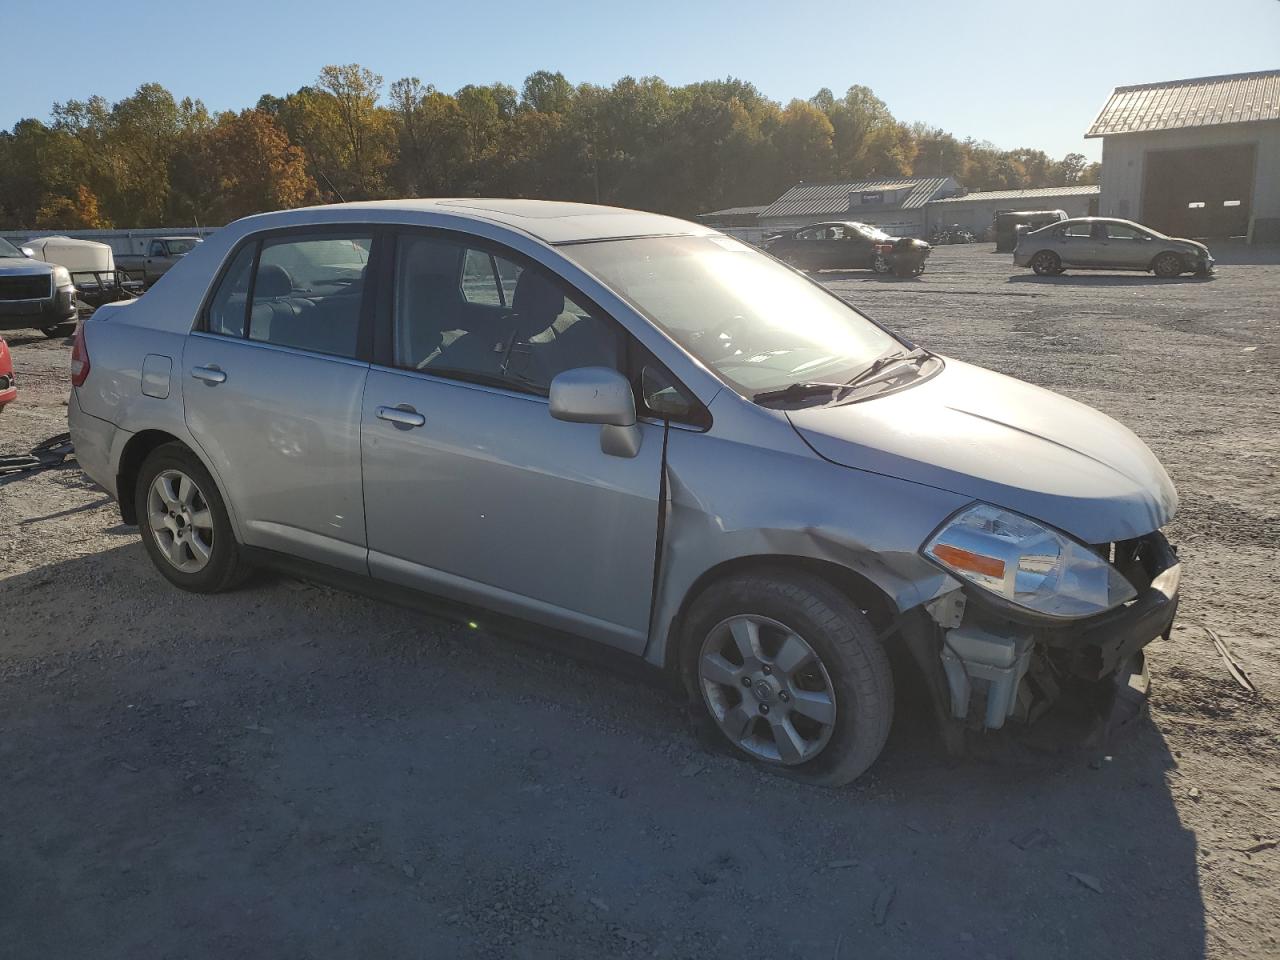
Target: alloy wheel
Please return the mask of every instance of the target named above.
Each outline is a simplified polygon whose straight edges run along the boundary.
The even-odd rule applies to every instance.
[[[204,494],[189,476],[177,469],[166,469],[156,476],[149,487],[147,501],[148,525],[161,555],[175,568],[184,573],[197,573],[207,565],[211,557],[214,544],[213,517]]]
[[[726,618],[709,631],[698,657],[698,679],[704,702],[725,735],[741,749],[759,760],[792,766],[813,759],[825,748],[833,733],[836,716],[836,701],[832,681],[817,651],[793,630],[778,621],[762,616],[744,614]]]

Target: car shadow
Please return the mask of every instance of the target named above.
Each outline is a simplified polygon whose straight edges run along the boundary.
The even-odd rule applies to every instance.
[[[1181,276],[1174,278],[1162,278],[1146,275],[1096,273],[1067,273],[1056,276],[1043,276],[1032,273],[1012,275],[1007,282],[1017,284],[1044,284],[1064,286],[1110,286],[1114,287],[1133,286],[1192,284],[1208,283],[1214,281],[1215,276]]]
[[[500,941],[515,955],[580,958],[621,955],[643,940],[645,955],[716,956],[746,951],[781,956],[1205,956],[1205,918],[1194,836],[1181,822],[1168,783],[1175,762],[1159,729],[1140,721],[1097,770],[1072,751],[990,747],[961,762],[947,761],[918,697],[905,688],[887,749],[869,773],[846,789],[801,785],[704,746],[674,696],[621,672],[356,596],[281,578],[259,579],[240,591],[210,596],[181,593],[158,576],[137,541],[0,579],[0,605],[21,622],[0,636],[0,748],[6,776],[0,842],[1,930],[33,956],[148,954],[469,955]]]
[[[924,276],[899,277],[893,274],[878,274],[870,270],[825,270],[811,274],[815,279],[838,281],[886,282],[901,283],[921,282]]]

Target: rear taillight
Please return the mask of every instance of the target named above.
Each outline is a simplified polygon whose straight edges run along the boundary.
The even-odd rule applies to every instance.
[[[90,373],[90,360],[85,340],[84,325],[83,321],[78,324],[74,338],[70,365],[72,386],[77,387],[82,386]]]

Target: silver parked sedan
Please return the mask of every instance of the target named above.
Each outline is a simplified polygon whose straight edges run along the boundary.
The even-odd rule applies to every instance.
[[[1032,268],[1039,275],[1059,275],[1069,268],[1146,271],[1163,278],[1174,278],[1186,272],[1208,277],[1213,271],[1215,262],[1206,245],[1191,240],[1168,237],[1151,228],[1127,220],[1092,217],[1065,220],[1020,235],[1014,253],[1015,265]]]
[[[420,603],[492,625],[518,621],[600,642],[637,656],[677,678],[735,750],[813,783],[844,783],[868,768],[883,747],[895,709],[891,651],[915,663],[949,743],[966,723],[994,728],[1031,719],[1069,683],[1110,683],[1143,673],[1142,648],[1171,628],[1181,567],[1159,529],[1173,516],[1177,496],[1164,470],[1140,439],[1106,416],[1053,393],[925,350],[880,327],[824,288],[752,247],[692,223],[619,209],[521,200],[435,200],[353,204],[258,215],[228,226],[186,256],[140,301],[101,309],[77,331],[72,360],[71,431],[82,468],[117,498],[160,573],[185,590],[223,591],[260,564]]]

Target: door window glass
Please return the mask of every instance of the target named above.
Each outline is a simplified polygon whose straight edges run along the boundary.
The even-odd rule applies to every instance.
[[[1071,238],[1088,238],[1091,234],[1091,223],[1087,222],[1067,224],[1064,229],[1064,236]]]
[[[148,256],[153,257],[162,257],[166,255],[166,249],[163,241],[157,241],[159,240],[150,242]]]
[[[253,340],[343,357],[356,356],[362,299],[372,239],[368,236],[268,240],[262,249],[255,277],[248,335]]]
[[[553,377],[566,370],[584,366],[619,367],[620,336],[612,321],[595,315],[568,298],[564,284],[541,268],[523,265],[449,240],[425,236],[402,236],[397,247],[395,292],[395,360],[396,366],[545,394]]]
[[[257,244],[251,243],[242,247],[225,273],[212,299],[208,310],[206,328],[208,332],[239,338],[244,338],[247,307],[247,296]]]
[[[506,296],[497,274],[492,257],[483,251],[468,249],[465,256],[462,283],[463,296],[467,302],[485,304],[502,307],[506,305]]]
[[[1111,239],[1118,240],[1139,240],[1143,238],[1145,234],[1135,228],[1120,224],[1108,223],[1106,227],[1107,236]]]

